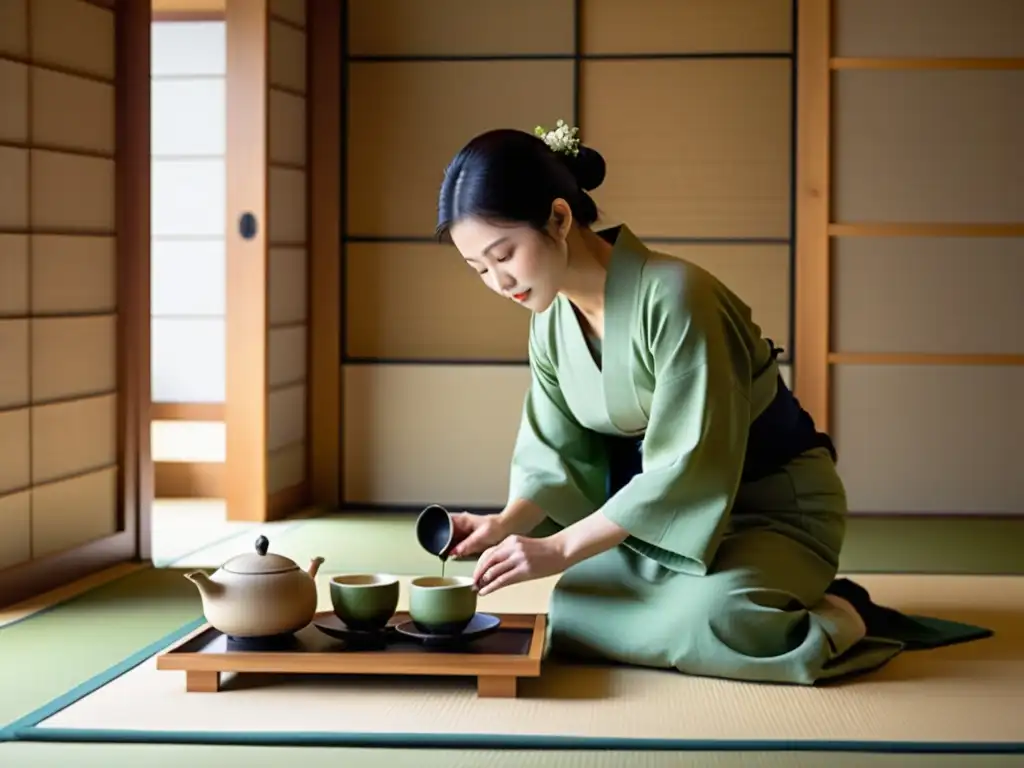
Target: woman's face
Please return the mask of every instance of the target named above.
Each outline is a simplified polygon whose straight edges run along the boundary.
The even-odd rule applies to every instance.
[[[543,312],[552,304],[563,284],[568,262],[566,240],[566,234],[556,221],[548,227],[549,237],[526,225],[498,225],[468,217],[451,227],[451,238],[468,265],[477,271],[485,285],[498,294],[520,304],[533,312]]]

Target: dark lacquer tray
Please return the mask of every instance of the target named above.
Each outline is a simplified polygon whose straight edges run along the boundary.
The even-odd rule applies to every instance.
[[[494,614],[501,622],[495,630],[471,640],[444,644],[424,643],[395,631],[395,627],[410,618],[404,613],[397,613],[383,634],[375,638],[329,632],[336,621],[331,611],[318,613],[310,625],[288,637],[254,641],[233,639],[205,624],[157,656],[157,669],[184,671],[186,675],[186,690],[192,692],[214,692],[220,690],[220,675],[225,672],[270,674],[456,676],[476,677],[479,697],[516,697],[518,677],[539,677],[546,633],[546,614]]]

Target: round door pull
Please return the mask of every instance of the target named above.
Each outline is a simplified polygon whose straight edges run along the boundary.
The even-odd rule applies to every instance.
[[[239,232],[244,239],[249,240],[256,236],[257,230],[257,221],[255,215],[250,212],[246,212],[240,217],[239,224]]]

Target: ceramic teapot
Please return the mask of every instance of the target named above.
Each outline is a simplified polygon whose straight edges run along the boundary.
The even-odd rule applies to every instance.
[[[321,557],[313,558],[307,570],[303,572],[293,560],[278,554],[268,554],[269,542],[265,536],[259,536],[255,542],[256,553],[239,555],[227,561],[211,576],[202,571],[189,572],[184,576],[194,583],[200,592],[204,615],[211,626],[230,637],[241,638],[269,637],[294,633],[308,625],[315,615],[318,595],[314,578],[325,559]]]

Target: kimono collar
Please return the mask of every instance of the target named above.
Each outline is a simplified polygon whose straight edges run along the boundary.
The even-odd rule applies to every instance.
[[[639,333],[640,301],[643,268],[650,253],[648,249],[625,224],[598,233],[611,243],[613,248],[608,267],[605,290],[604,334],[602,375],[609,418],[618,429],[627,434],[638,434],[644,431],[648,418],[640,403],[635,376],[636,351],[634,346]]]

